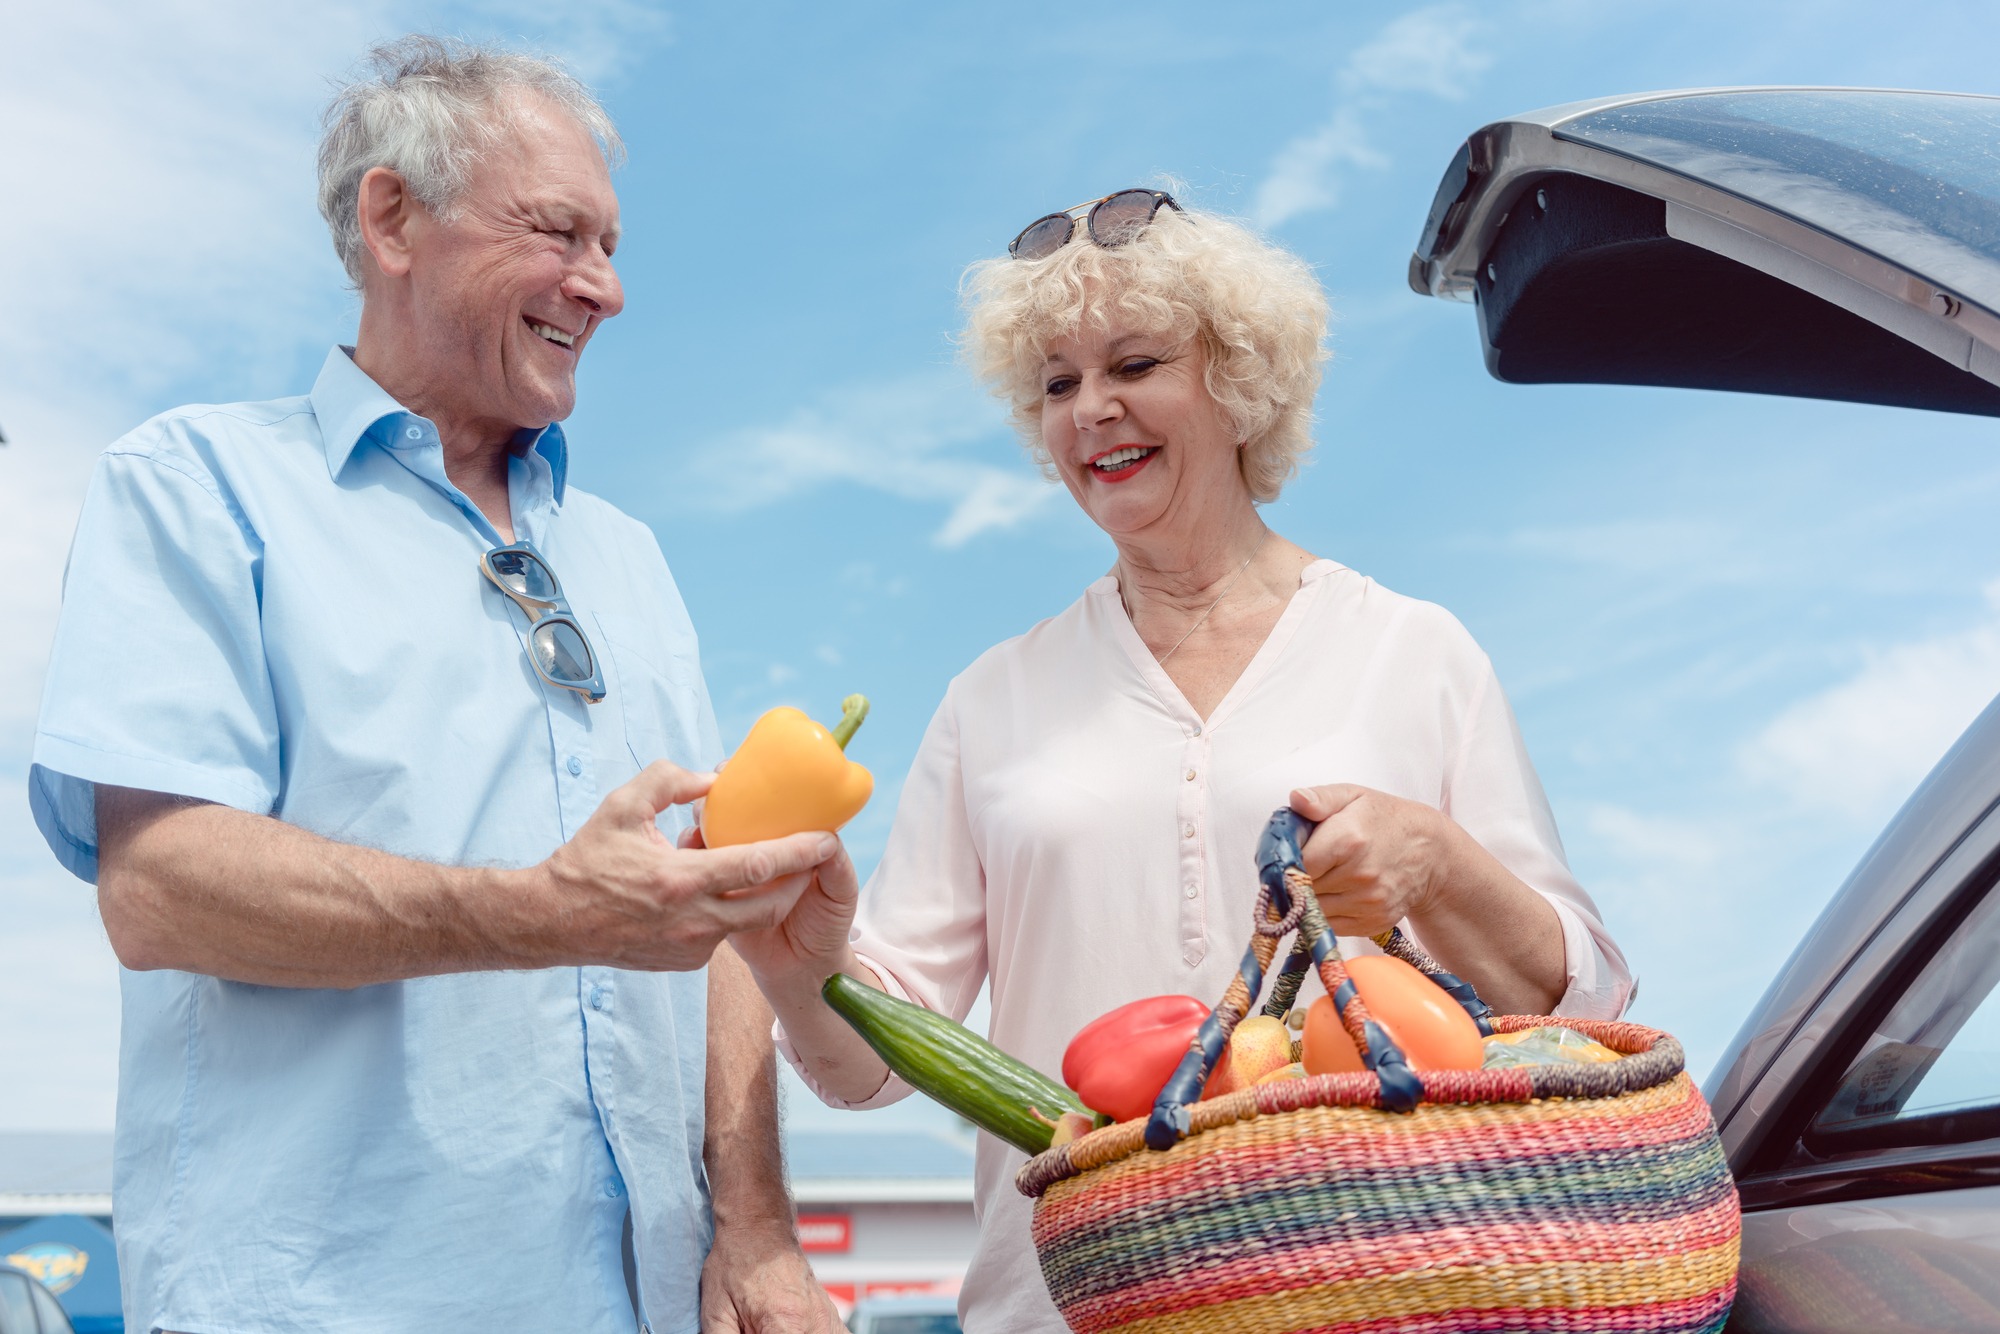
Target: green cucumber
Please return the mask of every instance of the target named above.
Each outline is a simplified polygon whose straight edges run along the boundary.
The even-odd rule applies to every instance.
[[[888,1065],[889,1069],[920,1092],[1015,1147],[1034,1155],[1049,1149],[1056,1119],[1069,1112],[1091,1115],[1072,1092],[947,1017],[889,995],[843,974],[834,974],[823,983],[822,996]]]

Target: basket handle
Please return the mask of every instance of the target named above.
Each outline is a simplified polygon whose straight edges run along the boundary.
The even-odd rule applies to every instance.
[[[1203,1022],[1159,1096],[1144,1131],[1147,1145],[1156,1151],[1170,1148],[1188,1133],[1190,1112],[1235,1027],[1253,1004],[1281,938],[1296,929],[1307,950],[1294,952],[1295,959],[1308,952],[1344,1026],[1354,1041],[1367,1069],[1379,1077],[1378,1105],[1392,1111],[1411,1112],[1422,1098],[1422,1085],[1403,1054],[1371,1016],[1348,975],[1303,866],[1301,846],[1314,825],[1288,808],[1274,813],[1258,843],[1257,862],[1261,890],[1255,915],[1255,935],[1221,1001]]]
[[[1446,970],[1398,926],[1370,938],[1384,952],[1417,968],[1460,1004],[1475,1023],[1482,1037],[1493,1036],[1492,1008],[1481,999],[1471,983]],[[1304,976],[1312,962],[1310,942],[1302,932],[1273,986],[1273,993],[1262,1012],[1283,1019],[1295,1001]],[[1288,814],[1293,848],[1302,848],[1314,825],[1291,812],[1274,813],[1272,825]],[[1267,827],[1266,838],[1273,837]]]
[[[1491,1020],[1494,1011],[1478,995],[1471,983],[1446,970],[1397,926],[1369,938],[1386,953],[1415,967],[1459,1003],[1474,1021],[1482,1037],[1494,1035]],[[1311,944],[1302,937],[1295,940],[1291,953],[1274,981],[1272,992],[1261,1013],[1283,1019],[1293,1007],[1305,976],[1312,966]]]

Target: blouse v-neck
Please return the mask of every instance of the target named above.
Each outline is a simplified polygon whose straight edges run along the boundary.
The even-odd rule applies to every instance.
[[[1139,635],[1121,599],[1118,581],[1114,574],[1104,575],[1088,589],[1114,640],[1118,642],[1138,674],[1169,714],[1196,734],[1223,721],[1238,700],[1254,691],[1260,678],[1266,676],[1308,614],[1325,576],[1346,569],[1339,562],[1319,557],[1300,570],[1299,581],[1275,624],[1207,718],[1200,715]]]

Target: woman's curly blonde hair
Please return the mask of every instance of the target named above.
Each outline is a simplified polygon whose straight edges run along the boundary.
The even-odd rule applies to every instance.
[[[1008,257],[977,261],[966,270],[959,289],[968,314],[961,349],[975,373],[1010,404],[1014,422],[1044,473],[1056,476],[1040,430],[1047,348],[1090,320],[1199,343],[1207,359],[1206,388],[1243,441],[1239,464],[1251,495],[1258,502],[1273,501],[1312,447],[1312,403],[1327,354],[1328,302],[1309,265],[1235,221],[1210,213],[1183,213],[1163,208],[1137,238],[1111,249],[1078,236],[1045,259],[1023,261]]]

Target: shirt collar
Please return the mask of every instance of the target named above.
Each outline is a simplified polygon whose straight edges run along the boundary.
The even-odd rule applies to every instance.
[[[321,432],[330,475],[337,479],[356,449],[385,423],[392,424],[412,415],[354,363],[352,347],[337,344],[329,353],[309,395]],[[560,506],[566,490],[567,442],[560,425],[553,422],[544,428],[519,430],[512,445],[517,453],[539,452],[549,465],[554,502]]]

